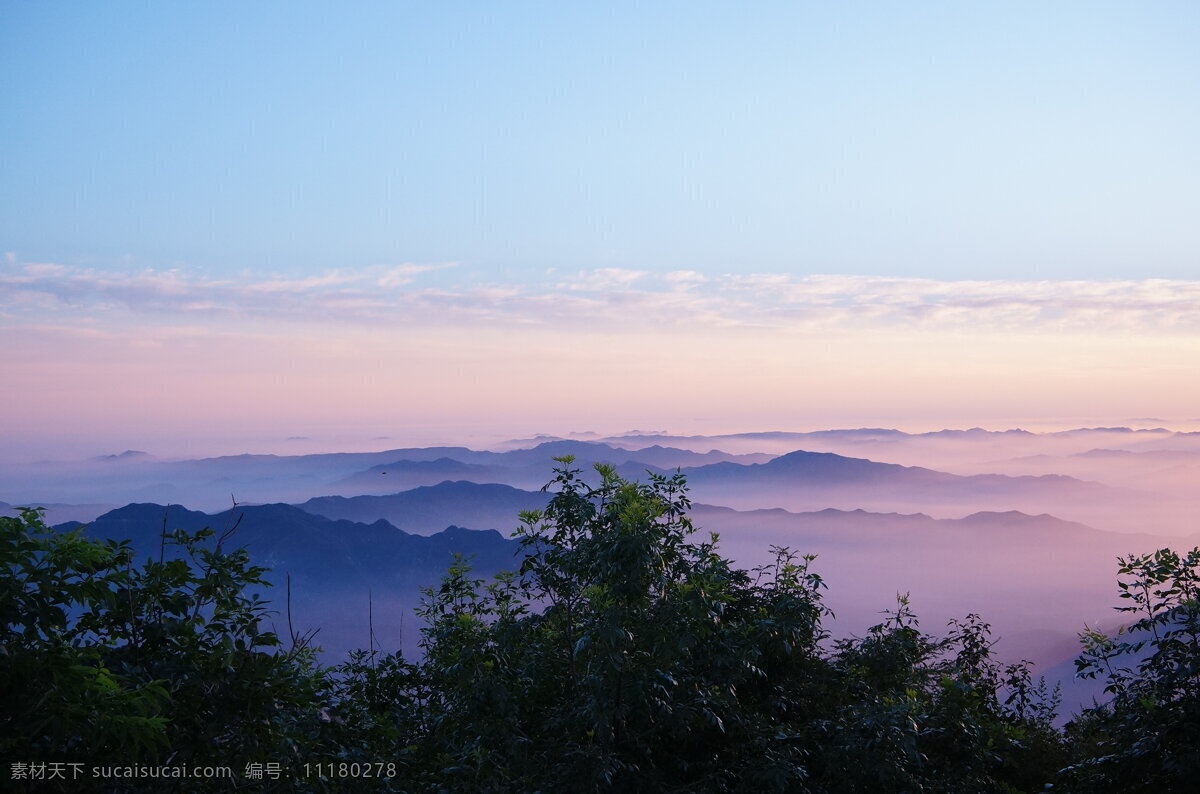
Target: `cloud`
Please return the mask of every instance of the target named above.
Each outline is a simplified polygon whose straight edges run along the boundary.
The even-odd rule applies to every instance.
[[[627,289],[647,275],[646,271],[641,271],[618,268],[601,268],[581,271],[566,281],[561,282],[557,285],[559,289],[574,291],[589,291],[594,292]]]
[[[252,292],[277,293],[301,293],[324,287],[343,285],[359,279],[355,274],[344,271],[333,271],[322,275],[300,279],[272,279],[246,285],[245,290]]]
[[[377,286],[387,288],[402,286],[413,282],[416,276],[422,273],[454,267],[455,263],[448,263],[429,265],[407,263],[405,264],[383,267],[376,280]]]
[[[781,273],[706,275],[684,269],[663,273],[613,268],[580,271],[564,277],[561,270],[548,271],[539,280],[481,284],[465,278],[457,286],[419,286],[421,275],[454,266],[450,264],[406,264],[335,270],[304,277],[210,279],[178,270],[119,273],[49,264],[8,263],[0,269],[0,313],[10,325],[23,317],[120,314],[145,318],[164,315],[173,323],[233,318],[396,326],[441,325],[577,328],[604,330],[759,328],[783,331],[858,330],[966,331],[1195,334],[1200,331],[1200,281],[1168,280],[1074,281],[944,280],[834,275],[793,276]]]
[[[664,273],[662,278],[675,289],[680,291],[692,289],[702,284],[708,280],[704,275],[696,271],[688,270],[677,270]]]

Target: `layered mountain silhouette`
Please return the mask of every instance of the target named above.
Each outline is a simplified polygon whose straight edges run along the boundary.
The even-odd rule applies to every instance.
[[[276,586],[264,594],[283,610],[283,584],[290,574],[296,628],[321,627],[319,641],[337,661],[347,649],[370,644],[417,653],[420,588],[437,584],[457,553],[469,556],[478,578],[519,566],[519,544],[509,538],[521,511],[544,507],[550,495],[539,490],[553,476],[554,458],[569,455],[592,483],[592,463],[612,464],[628,480],[682,470],[690,485],[698,541],[717,531],[725,552],[748,568],[768,562],[772,544],[817,556],[812,569],[827,580],[836,633],[862,632],[905,592],[928,630],[936,632],[950,619],[974,610],[989,620],[1002,640],[996,651],[1009,660],[1026,657],[1047,665],[1068,657],[1082,624],[1115,627],[1114,559],[1130,553],[1195,546],[1196,478],[1200,468],[1200,434],[1106,426],[1051,433],[972,429],[911,433],[885,428],[692,436],[642,433],[592,440],[539,438],[489,451],[452,446],[309,455],[242,455],[172,461],[132,451],[69,463],[0,464],[0,513],[12,515],[18,505],[45,504],[50,524],[95,519],[86,531],[97,537],[130,538],[142,557],[158,558],[162,529],[239,528],[227,543],[246,547],[256,563],[270,568]],[[207,511],[162,506],[168,499]]]
[[[901,464],[926,466],[941,470],[957,471],[957,464],[973,464],[1010,457],[1043,453],[1066,455],[1101,446],[1134,449],[1178,448],[1183,449],[1200,449],[1200,437],[1161,428],[1098,427],[1043,433],[1036,433],[1021,429],[991,430],[976,427],[968,429],[947,429],[917,433],[911,433],[889,428],[859,428],[790,432],[776,431],[699,436],[644,434],[604,437],[596,440],[613,445],[630,447],[660,444],[686,449],[701,450],[717,447],[732,453],[755,452],[787,453],[798,449],[839,454]]]
[[[431,570],[438,577],[451,564],[454,552],[473,556],[481,569],[497,570],[510,563],[516,545],[494,530],[476,531],[450,526],[428,536],[410,534],[381,519],[368,523],[331,519],[284,504],[244,506],[213,515],[186,509],[177,505],[131,504],[100,516],[84,529],[91,536],[104,539],[129,539],[138,551],[157,552],[163,527],[193,531],[208,527],[220,534],[225,528],[237,526],[231,541],[236,547],[245,547],[256,561],[286,570],[308,572],[322,576],[336,572],[338,580],[353,577],[378,581],[401,580],[410,573],[422,575]]]
[[[283,609],[283,586],[290,575],[296,619],[301,626],[320,627],[323,647],[337,656],[354,647],[368,647],[368,614],[372,613],[376,636],[393,650],[404,644],[410,652],[415,650],[417,622],[411,612],[421,599],[421,588],[438,584],[458,554],[468,559],[476,576],[487,578],[501,570],[514,570],[521,561],[515,556],[520,546],[494,530],[473,530],[450,526],[427,537],[408,533],[382,520],[366,523],[330,519],[284,504],[246,506],[211,515],[174,505],[132,504],[104,514],[87,526],[72,522],[55,527],[60,530],[79,528],[96,539],[129,540],[140,557],[158,559],[164,531],[213,529],[217,536],[236,526],[225,548],[246,548],[253,563],[270,568],[268,579],[276,586],[265,593],[278,609]],[[179,556],[181,549],[169,543],[161,549],[167,559]],[[412,631],[405,641],[399,631],[406,621]],[[368,609],[368,599],[374,600],[375,608]]]
[[[717,532],[721,550],[747,568],[768,562],[771,547],[786,547],[799,554],[817,555],[811,568],[829,584],[827,602],[837,616],[838,633],[858,633],[880,620],[880,611],[894,606],[897,594],[909,594],[923,625],[933,630],[972,611],[986,616],[1003,642],[996,648],[1003,658],[1053,662],[1056,649],[1071,647],[1083,624],[1116,626],[1120,615],[1111,609],[1117,599],[1114,581],[1117,557],[1164,547],[1189,548],[1200,541],[1200,536],[1185,538],[1107,532],[1049,515],[1031,515],[1016,511],[978,512],[961,518],[939,519],[927,515],[828,509],[803,513],[777,509],[742,510],[697,503],[690,514],[700,533]]]
[[[1026,476],[986,475],[958,475],[925,468],[885,463],[827,453],[795,451],[761,464],[737,465],[720,463],[683,470],[696,500],[743,509],[778,507],[805,512],[827,507],[881,511],[921,511],[945,517],[970,511],[1000,511],[1016,509],[1026,512],[1104,518],[1100,511],[1132,496],[1127,492],[1096,483],[1059,475]]]
[[[21,500],[62,503],[178,502],[208,510],[218,510],[233,503],[297,502],[319,495],[383,494],[450,480],[503,483],[525,488],[539,488],[550,479],[555,457],[575,454],[579,466],[587,467],[596,462],[612,463],[631,476],[643,478],[647,470],[661,471],[722,461],[759,462],[771,459],[765,453],[741,456],[710,450],[703,452],[656,447],[633,452],[616,446],[577,441],[555,441],[524,449],[501,452],[473,450],[463,447],[400,448],[366,453],[331,453],[300,455],[246,454],[187,460],[162,460],[152,456],[119,454],[90,460],[64,463],[51,462],[5,466],[0,463],[0,481],[5,487],[0,497],[13,504]]]
[[[544,508],[551,496],[547,493],[522,490],[500,484],[482,484],[464,481],[446,481],[436,485],[426,486],[388,495],[347,497],[331,496],[314,498],[297,505],[300,509],[332,519],[371,522],[383,519],[412,533],[431,534],[452,523],[510,532],[517,527],[519,512]]]
[[[759,462],[771,459],[768,455],[733,455],[713,450],[704,453],[656,446],[633,450],[592,442],[562,440],[542,443],[532,448],[497,452],[472,451],[459,448],[434,448],[416,453],[410,450],[388,463],[375,465],[333,484],[333,491],[344,495],[361,494],[382,494],[450,480],[469,480],[475,482],[499,483],[525,489],[539,488],[549,480],[556,459],[569,455],[575,457],[574,466],[586,469],[597,463],[613,464],[621,475],[633,479],[644,479],[647,472],[665,474],[681,467],[702,465],[718,462]]]

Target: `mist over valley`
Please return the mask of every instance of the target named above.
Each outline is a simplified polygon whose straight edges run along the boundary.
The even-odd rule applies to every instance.
[[[275,585],[263,593],[280,610],[290,576],[292,622],[319,631],[319,643],[331,659],[363,645],[370,616],[378,645],[418,655],[421,589],[437,585],[456,554],[464,555],[480,578],[520,567],[519,543],[511,539],[523,511],[544,509],[552,495],[542,490],[563,455],[594,479],[593,464],[608,464],[629,481],[682,473],[689,485],[697,543],[716,532],[722,552],[747,569],[768,563],[774,546],[817,556],[811,567],[827,582],[834,636],[861,634],[904,594],[929,631],[972,612],[985,616],[996,632],[999,657],[1057,670],[1077,652],[1076,636],[1086,625],[1116,630],[1112,576],[1117,556],[1200,543],[1190,519],[1200,505],[1200,492],[1189,487],[1200,458],[1200,434],[1097,428],[1047,433],[971,430],[913,434],[879,429],[699,436],[636,435],[582,440],[545,437],[499,444],[492,450],[453,446],[401,448],[370,452],[165,459],[138,450],[81,460],[6,467],[2,507],[44,505],[49,520],[64,530],[83,524],[90,537],[130,540],[142,555],[156,555],[163,529],[238,528],[227,543],[245,547]]]

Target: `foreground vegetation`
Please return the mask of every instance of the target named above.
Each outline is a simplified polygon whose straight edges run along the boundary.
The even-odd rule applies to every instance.
[[[951,624],[943,637],[924,633],[904,600],[863,637],[832,641],[824,627],[823,582],[807,558],[779,548],[771,565],[752,571],[736,569],[709,541],[694,540],[681,476],[628,484],[602,465],[592,486],[563,458],[546,511],[522,514],[520,570],[483,582],[460,560],[425,598],[422,659],[360,651],[335,668],[321,668],[305,637],[265,631],[269,605],[253,594],[267,572],[213,533],[163,533],[184,555],[136,563],[129,545],[49,531],[36,511],[0,521],[0,692],[0,761],[8,790],[170,790],[170,781],[88,779],[86,771],[109,764],[231,767],[237,781],[175,780],[178,790],[696,791],[931,792],[1163,792],[1192,790],[1200,772],[1200,548],[1182,556],[1168,550],[1120,561],[1120,597],[1133,625],[1118,638],[1085,631],[1079,674],[1106,679],[1112,699],[1077,716],[1063,732],[1054,727],[1056,697],[1022,665],[1002,665],[992,657],[989,627],[975,614]],[[24,780],[38,761],[80,764],[86,775],[63,781]]]

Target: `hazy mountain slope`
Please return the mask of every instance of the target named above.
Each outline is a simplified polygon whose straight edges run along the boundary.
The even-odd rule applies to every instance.
[[[275,587],[266,594],[282,610],[284,594],[281,586],[290,573],[292,581],[294,622],[303,627],[321,627],[321,644],[336,657],[353,647],[366,646],[368,593],[373,600],[376,637],[390,648],[400,647],[402,626],[406,623],[411,632],[403,641],[410,653],[415,650],[417,623],[410,610],[420,602],[420,588],[437,584],[458,553],[470,558],[475,572],[486,577],[502,569],[515,569],[518,544],[491,530],[479,531],[450,527],[430,536],[412,535],[380,520],[370,524],[333,520],[282,504],[241,507],[214,515],[188,510],[177,505],[131,504],[103,515],[84,529],[93,538],[129,539],[142,557],[158,558],[162,530],[212,528],[218,533],[236,525],[236,531],[227,542],[229,548],[246,547],[254,563],[269,567]]]
[[[1174,498],[1200,488],[1200,451],[1184,450],[1155,450],[1139,451],[1099,448],[1069,455],[1037,455],[985,462],[974,465],[973,470],[1012,474],[1039,474],[1051,472],[1103,482],[1110,485],[1157,492],[1163,496]]]
[[[0,466],[0,479],[5,491],[0,494],[6,501],[77,502],[102,502],[181,501],[213,510],[230,505],[231,501],[260,503],[305,498],[321,491],[328,483],[373,465],[395,459],[395,453],[340,453],[334,454],[292,456],[260,455],[240,455],[192,460],[165,461],[152,458],[114,456],[110,459],[68,462],[48,462],[14,466]]]
[[[336,496],[318,497],[297,505],[301,509],[329,518],[368,522],[384,519],[408,532],[430,534],[452,524],[495,529],[507,534],[516,528],[520,511],[543,508],[550,498],[549,494],[518,489],[495,483],[484,484],[462,481],[447,481],[433,486],[423,486],[390,495],[345,497]]]
[[[767,453],[781,454],[798,449],[839,454],[887,462],[957,471],[958,465],[1036,454],[1070,454],[1101,446],[1133,449],[1156,448],[1200,448],[1200,438],[1189,440],[1189,434],[1160,429],[1111,428],[1083,428],[1060,432],[1036,433],[1021,429],[991,430],[972,428],[964,430],[948,429],[919,433],[910,433],[888,428],[865,428],[820,430],[808,432],[776,432],[739,433],[705,436],[679,436],[663,434],[642,434],[597,439],[610,444],[662,444],[693,450],[719,447],[732,453]]]
[[[643,477],[646,469],[658,471],[728,460],[757,463],[770,457],[761,455],[744,458],[713,450],[702,453],[651,446],[642,460],[630,449],[596,443],[572,441],[557,441],[505,452],[473,450],[463,447],[402,448],[366,453],[337,453],[298,455],[246,454],[187,460],[162,460],[146,454],[129,452],[79,461],[0,465],[0,499],[10,503],[78,503],[182,502],[207,510],[219,510],[235,501],[244,504],[302,501],[315,496],[334,494],[387,493],[448,480],[498,481],[525,488],[538,488],[550,478],[555,456],[575,455],[579,466],[589,467],[597,461],[617,465],[633,476]]]
[[[542,443],[533,448],[494,452],[449,453],[439,458],[399,458],[388,463],[377,465],[331,484],[329,491],[342,495],[367,494],[380,495],[450,480],[469,480],[475,482],[500,483],[523,489],[539,488],[549,479],[557,458],[572,455],[575,459],[573,466],[587,470],[597,463],[612,464],[623,476],[642,480],[648,472],[665,473],[679,467],[701,465],[717,461],[746,460],[746,458],[713,451],[702,453],[655,446],[640,450],[630,450],[599,443],[562,440]],[[753,461],[770,456],[748,456]]]
[[[747,567],[765,562],[769,546],[787,546],[798,552],[819,555],[812,567],[827,580],[829,603],[838,615],[837,632],[860,631],[878,620],[880,611],[894,605],[896,593],[912,593],[913,606],[931,631],[952,618],[976,611],[994,625],[1005,642],[997,649],[1010,656],[1053,662],[1084,624],[1115,626],[1114,600],[1116,557],[1168,546],[1191,548],[1200,539],[1111,533],[1047,515],[1034,516],[1016,512],[980,513],[957,519],[935,519],[926,515],[830,510],[796,513],[778,509],[746,511],[697,504],[691,514],[701,532],[718,531],[724,551]]]
[[[425,461],[398,460],[375,466],[332,484],[332,489],[339,493],[372,494],[392,492],[401,489],[432,485],[449,480],[460,480],[469,479],[479,482],[494,482],[508,479],[512,476],[509,470],[499,466],[465,463],[449,458],[444,457],[433,460]]]
[[[507,444],[505,453],[460,447],[398,448],[366,453],[332,453],[301,455],[235,455],[186,460],[164,460],[143,453],[127,452],[83,461],[0,463],[0,499],[9,503],[118,504],[133,501],[179,501],[209,510],[220,509],[235,499],[240,503],[295,502],[340,491],[330,485],[378,466],[394,466],[398,461],[427,462],[445,459],[482,466],[500,466],[509,472],[501,482],[532,489],[546,482],[553,457],[573,453],[584,466],[599,461],[628,466],[630,472],[700,466],[717,462],[762,463],[769,457],[802,449],[963,474],[990,473],[979,464],[1035,455],[1067,456],[1097,448],[1143,451],[1170,449],[1200,452],[1200,434],[1124,428],[1086,428],[1056,433],[1032,433],[1021,430],[993,431],[978,429],[908,433],[886,427],[805,432],[738,433],[709,436],[680,436],[642,433],[589,441],[530,439]],[[418,481],[393,482],[379,494],[449,479],[489,480],[482,472],[442,471]]]
[[[910,467],[824,453],[795,451],[761,464],[743,465],[722,463],[682,470],[698,500],[744,509],[778,506],[799,511],[831,507],[848,509],[945,511],[963,508],[967,511],[1021,509],[1030,512],[1046,512],[1062,504],[1115,498],[1121,494],[1101,485],[1056,475],[1033,477],[1011,477],[999,475],[961,476],[920,467]]]
[[[1074,637],[1084,624],[1115,627],[1114,592],[1115,557],[1165,546],[1190,547],[1200,539],[1108,533],[1051,516],[1014,512],[983,512],[956,519],[937,519],[925,514],[826,509],[804,513],[770,509],[744,511],[698,503],[691,514],[701,541],[710,532],[720,533],[722,551],[747,568],[767,562],[772,545],[818,556],[811,566],[827,581],[835,635],[858,633],[879,620],[881,611],[894,606],[896,593],[910,593],[913,607],[929,631],[940,631],[948,620],[976,611],[994,626],[1003,659],[1027,658],[1042,664],[1058,663],[1074,652]],[[385,647],[416,650],[418,624],[411,610],[419,601],[419,587],[437,584],[455,552],[471,555],[477,576],[517,567],[517,544],[497,533],[450,528],[427,537],[411,534],[380,518],[385,515],[418,528],[488,519],[505,530],[515,526],[519,510],[543,506],[548,495],[491,484],[449,482],[382,497],[319,498],[298,507],[279,504],[246,507],[211,515],[174,506],[135,503],[103,515],[87,530],[93,536],[131,539],[142,555],[156,557],[165,516],[167,527],[195,530],[207,525],[219,531],[240,521],[230,544],[247,547],[256,562],[271,567],[277,585],[292,576],[294,621],[298,627],[321,627],[320,641],[335,655],[370,642],[367,621],[369,592],[376,636]],[[833,478],[859,473],[865,462],[844,459],[821,471]],[[918,471],[901,475],[940,483],[945,473]],[[800,456],[783,463],[803,471],[818,458]],[[282,610],[282,589],[267,593]],[[886,479],[897,467],[872,470]]]

